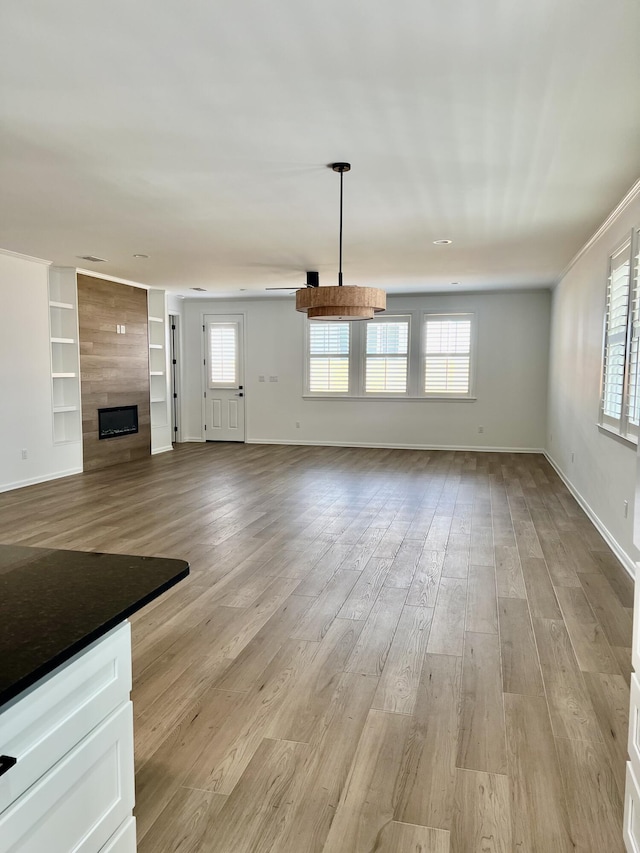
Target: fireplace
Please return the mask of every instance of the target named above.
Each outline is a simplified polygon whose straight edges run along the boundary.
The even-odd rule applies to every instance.
[[[123,406],[98,409],[98,425],[99,439],[107,439],[138,432],[138,408],[136,404],[131,406]]]

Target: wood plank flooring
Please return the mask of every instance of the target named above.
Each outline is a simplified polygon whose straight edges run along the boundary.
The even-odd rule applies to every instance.
[[[564,853],[622,853],[622,808],[634,585],[544,458],[537,455],[210,444],[177,446],[174,453],[0,494],[0,541],[38,546],[180,557],[191,561],[191,578],[133,617],[133,641],[139,853]]]

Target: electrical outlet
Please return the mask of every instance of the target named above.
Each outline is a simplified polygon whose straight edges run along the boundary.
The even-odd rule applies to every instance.
[[[258,377],[258,381],[262,383],[266,382],[265,381],[265,376],[263,375],[259,375]]]
[[[26,449],[22,449],[21,454],[22,461],[23,460],[27,460],[28,456],[28,450]]]
[[[126,329],[125,325],[121,325],[120,328],[121,334],[125,334],[126,333]]]
[[[484,432],[484,426],[480,425],[479,427],[478,425],[478,432],[479,434],[483,434]]]
[[[629,504],[627,500],[625,500],[624,503],[624,518],[628,518],[628,514]]]
[[[298,420],[295,424],[296,428],[299,429],[300,427],[300,423]]]
[[[269,382],[275,383],[273,382],[278,382],[278,376],[274,376],[272,375],[270,376],[269,377]]]
[[[572,452],[571,455],[571,462],[574,463],[575,461],[575,452]]]

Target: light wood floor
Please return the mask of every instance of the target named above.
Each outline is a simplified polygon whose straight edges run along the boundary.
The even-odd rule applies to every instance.
[[[241,445],[190,445],[171,454],[0,495],[0,542],[181,557],[191,560],[192,577],[137,615],[133,623],[139,853],[482,853],[620,852],[632,618],[632,582],[542,456]]]

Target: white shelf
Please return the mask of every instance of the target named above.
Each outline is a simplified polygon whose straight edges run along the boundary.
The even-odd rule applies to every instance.
[[[167,359],[169,344],[167,332],[167,315],[166,294],[164,290],[156,290],[152,288],[147,292],[150,395],[151,448],[153,453],[171,449],[172,443],[170,420],[169,396],[170,396],[168,365]]]
[[[79,453],[81,458],[82,425],[81,420],[79,346],[76,269],[69,267],[49,267],[49,326],[51,369],[51,407],[54,444],[75,444],[79,446]]]

